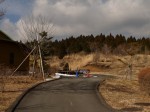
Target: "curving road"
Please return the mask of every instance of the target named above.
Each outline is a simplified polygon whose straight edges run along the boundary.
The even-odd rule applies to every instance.
[[[7,112],[11,111],[16,112],[114,112],[114,110],[113,110],[108,106],[106,104],[102,99],[97,93],[96,88],[99,82],[103,80],[102,76],[97,78],[63,78],[59,80],[52,81],[41,84],[31,90],[26,94],[18,105],[17,104],[15,109],[14,107],[14,110],[9,109]]]

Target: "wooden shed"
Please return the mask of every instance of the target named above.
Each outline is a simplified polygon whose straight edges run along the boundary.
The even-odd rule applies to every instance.
[[[27,55],[29,51],[28,51],[27,47],[23,44],[12,40],[9,36],[7,36],[4,32],[0,31],[0,66],[2,65],[7,66],[11,68],[16,68],[23,60]],[[18,71],[22,71],[25,72],[29,71],[29,57],[22,65],[18,70]]]

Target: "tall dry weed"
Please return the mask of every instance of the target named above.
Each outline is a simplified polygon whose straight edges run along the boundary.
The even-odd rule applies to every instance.
[[[83,55],[73,54],[75,55],[71,55],[69,60],[65,60],[68,61],[69,64],[71,69],[74,70],[78,68],[82,67],[86,65],[90,62],[92,62],[93,58],[93,54],[81,54]]]
[[[5,91],[5,87],[8,76],[10,76],[11,72],[12,74],[12,69],[9,68],[9,67],[2,65],[0,65],[0,92],[4,92]]]

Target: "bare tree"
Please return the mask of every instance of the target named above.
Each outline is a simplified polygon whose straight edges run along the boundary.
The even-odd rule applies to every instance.
[[[1,8],[0,11],[0,19],[2,19],[6,12],[7,11],[3,8]],[[0,0],[0,4],[1,4],[6,0]]]
[[[45,17],[41,15],[37,16],[32,15],[28,16],[25,18],[21,20],[21,24],[22,30],[20,30],[20,32],[24,37],[27,41],[33,41],[37,40],[41,41],[43,39],[42,36],[38,35],[43,32],[44,32],[48,33],[44,36],[45,39],[45,36],[51,36],[53,32],[53,25],[51,21],[48,17]]]
[[[48,17],[45,17],[41,15],[37,16],[36,16],[30,15],[32,16],[28,16],[28,17],[21,20],[21,27],[20,34],[27,40],[25,41],[32,42],[32,45],[30,46],[32,50],[27,57],[29,57],[32,53],[33,55],[33,68],[32,72],[34,77],[35,73],[34,75],[35,71],[35,68],[38,62],[39,59],[40,61],[40,69],[41,67],[40,71],[41,71],[43,75],[43,79],[44,79],[44,75],[43,60],[43,56],[41,51],[41,47],[42,43],[46,40],[46,41],[50,41],[52,38],[52,36],[51,36],[54,30],[52,22],[50,21]]]
[[[0,91],[2,94],[2,98],[3,98],[3,93],[5,90],[5,79],[7,78],[8,74],[6,73],[10,70],[8,70],[1,65],[0,66]],[[6,12],[6,10],[5,9],[0,7],[0,19],[1,20],[4,16]],[[6,1],[4,0],[0,0],[0,6],[2,5],[2,2]],[[2,100],[3,100],[3,99],[2,99]]]
[[[129,75],[130,81],[132,79],[134,63],[133,63],[136,58],[136,54],[139,52],[140,48],[141,47],[137,44],[129,44],[126,46],[122,47],[122,50],[125,54],[130,56],[130,59],[127,61],[126,62],[120,59],[118,60],[128,67],[125,68],[125,74],[126,80]]]
[[[90,50],[94,53],[93,58],[93,62],[97,64],[100,58],[100,50],[98,46],[98,43],[95,42],[91,43],[90,41],[89,46],[90,44]]]
[[[148,54],[149,56],[149,51],[147,47],[145,45],[145,47],[144,60],[143,60],[145,67],[145,68],[149,65]]]
[[[103,54],[104,52],[105,58],[105,62],[110,55],[111,49],[111,47],[110,47],[106,44],[105,44],[102,49]]]

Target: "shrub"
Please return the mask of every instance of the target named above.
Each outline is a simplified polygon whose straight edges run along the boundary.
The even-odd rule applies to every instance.
[[[150,68],[146,68],[142,70],[141,70],[138,75],[138,79],[141,89],[142,90],[149,94],[150,96]]]

